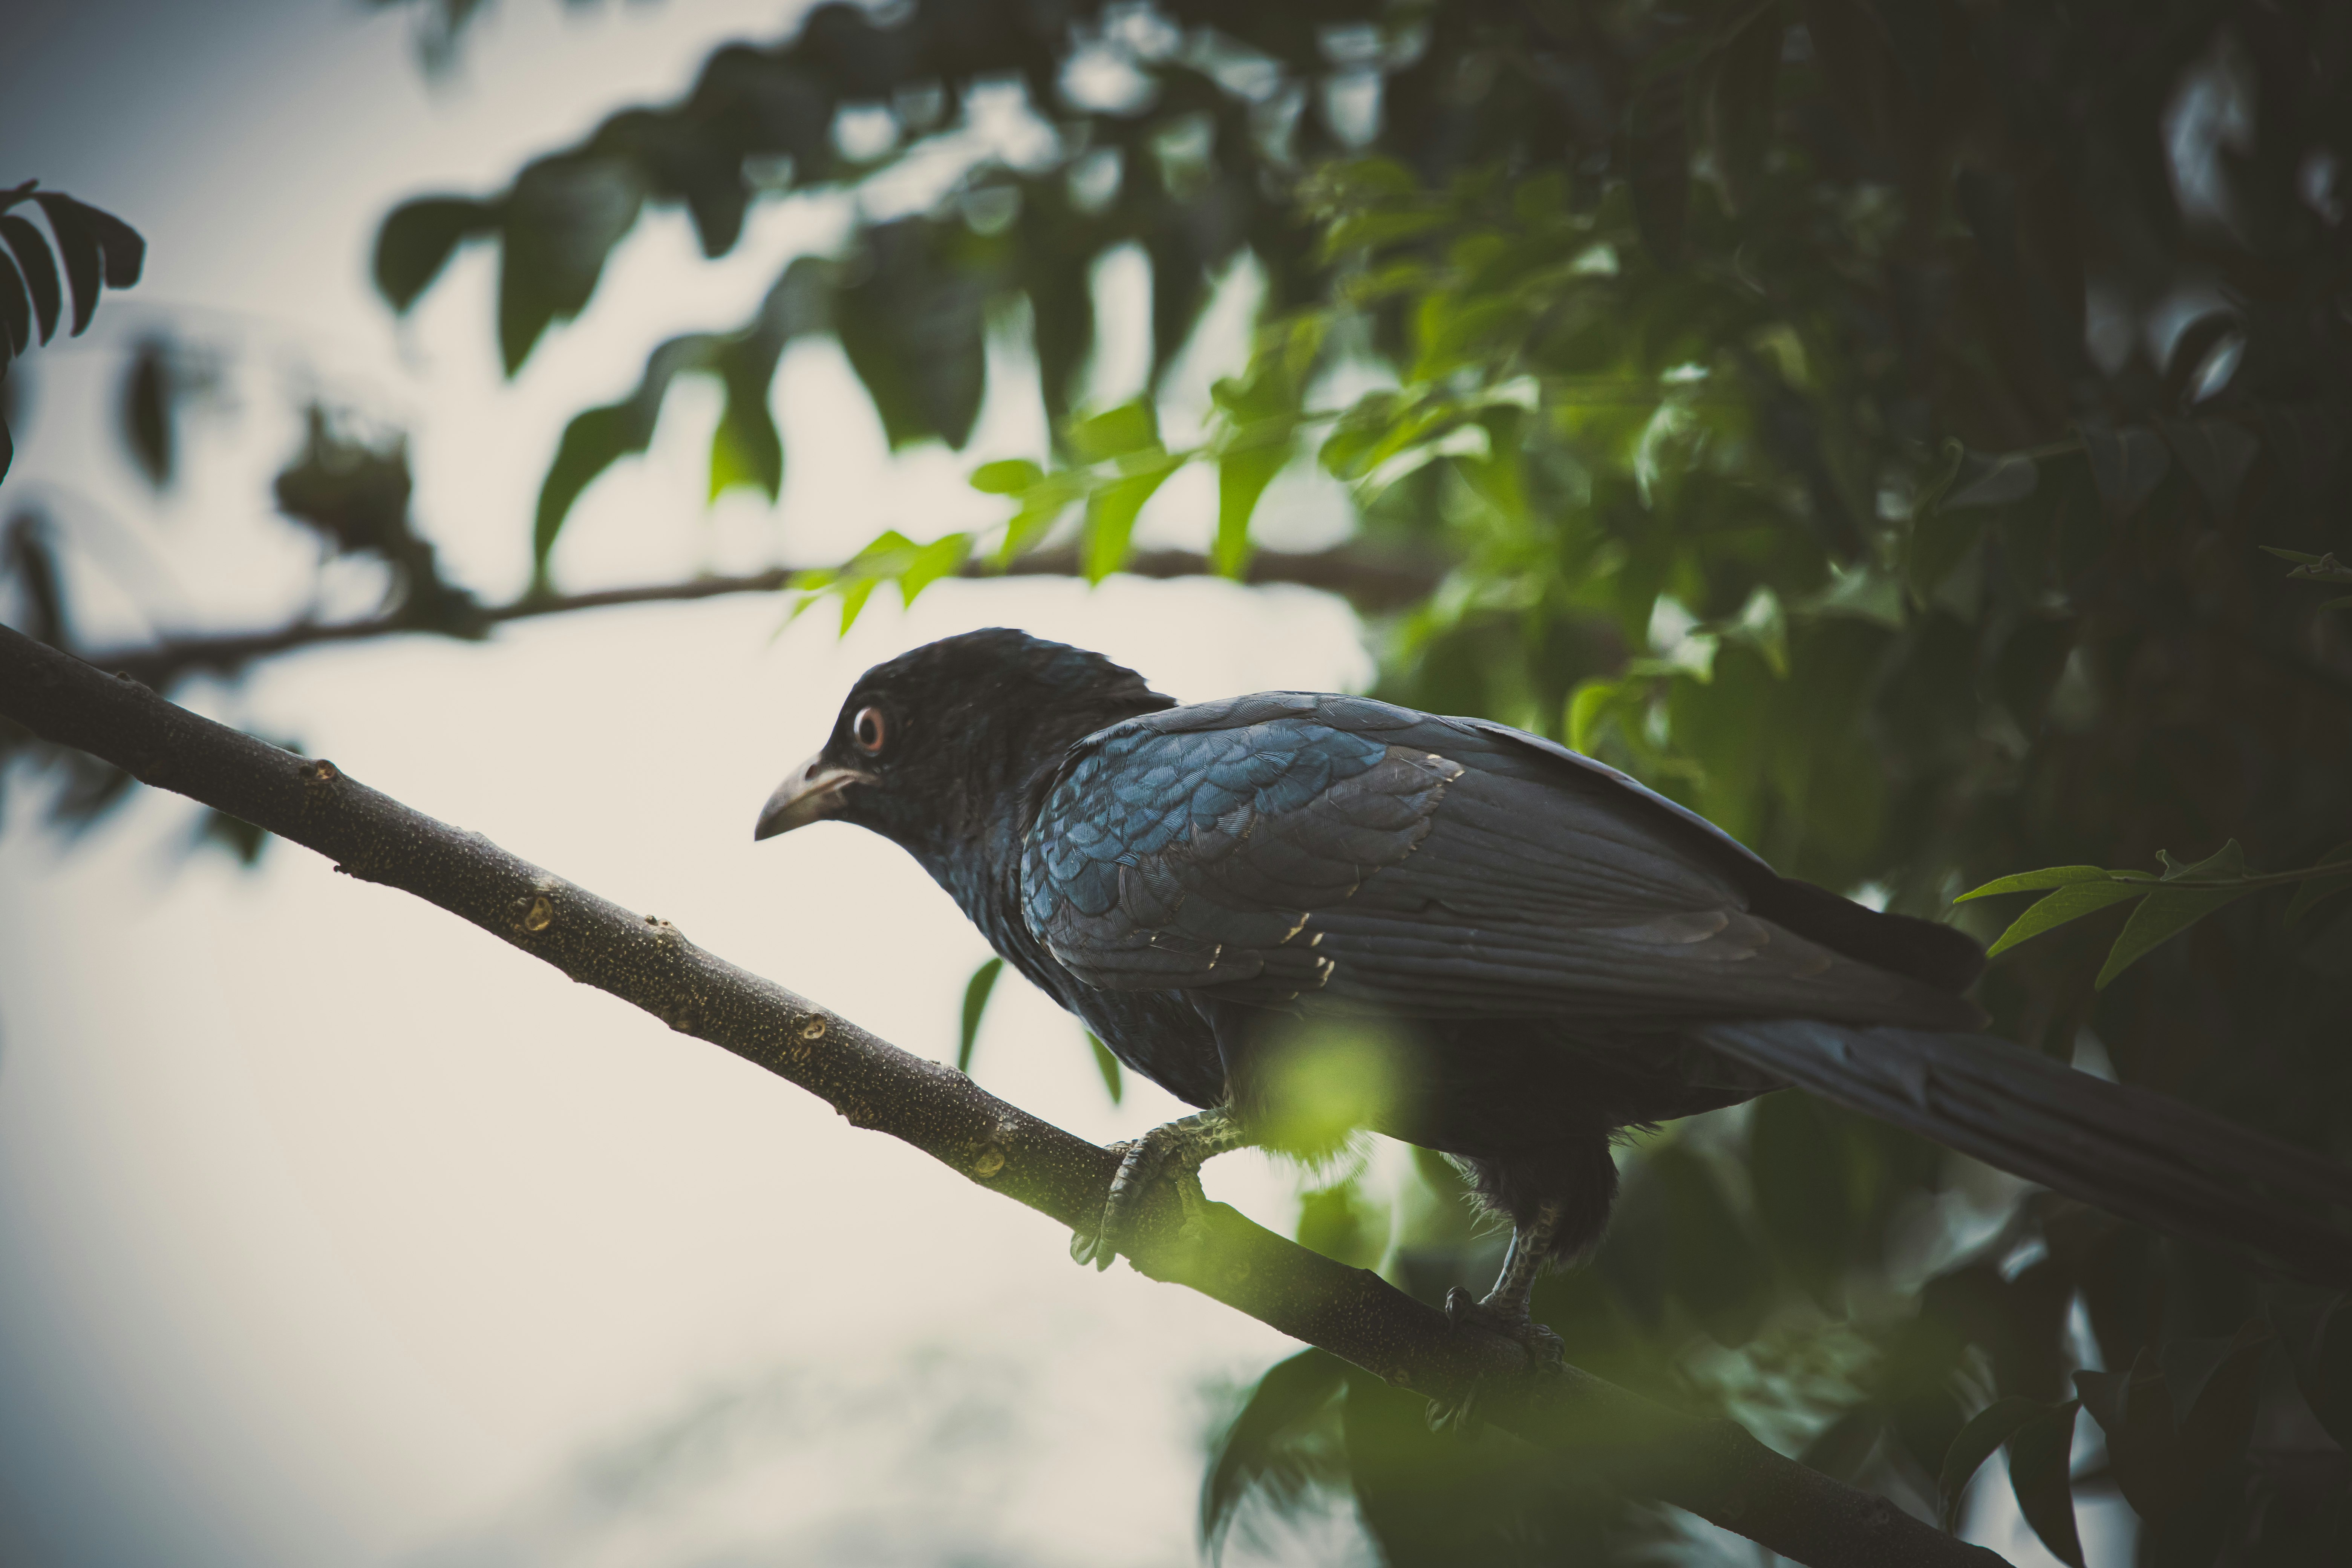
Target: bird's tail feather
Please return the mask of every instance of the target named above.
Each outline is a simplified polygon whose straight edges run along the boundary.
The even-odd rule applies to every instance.
[[[1996,1037],[1791,1020],[1711,1024],[1692,1032],[1712,1049],[1840,1105],[1877,1118],[2117,1215],[2225,1250],[2247,1253],[2300,1279],[2338,1287],[2352,1285],[2352,1234],[2342,1227],[2342,1215],[2352,1211],[2352,1169],[2150,1090],[2107,1081]]]

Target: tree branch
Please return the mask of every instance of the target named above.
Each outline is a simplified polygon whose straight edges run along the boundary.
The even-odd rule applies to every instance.
[[[266,631],[193,636],[89,654],[90,662],[159,689],[197,670],[231,674],[257,660],[308,647],[417,633],[463,637],[486,635],[490,628],[508,622],[619,605],[688,601],[744,593],[773,593],[789,587],[798,569],[779,567],[750,574],[705,576],[668,583],[575,594],[527,595],[506,604],[479,608],[451,625],[436,625],[404,609],[356,621],[320,624],[305,621]],[[1242,579],[1251,585],[1286,584],[1330,591],[1368,613],[1394,609],[1427,596],[1443,575],[1444,564],[1433,557],[1354,543],[1318,552],[1256,552]],[[1032,552],[1000,568],[986,561],[967,562],[957,574],[964,578],[1080,575],[1083,566],[1075,546]],[[1167,550],[1138,552],[1121,570],[1128,574],[1160,580],[1214,575],[1209,561],[1195,552]]]
[[[95,753],[152,784],[189,795],[333,858],[338,871],[414,893],[566,973],[820,1095],[854,1125],[888,1132],[966,1176],[1076,1229],[1097,1220],[1118,1157],[988,1094],[959,1072],[898,1049],[819,1005],[697,948],[669,921],[629,911],[342,775],[331,762],[297,756],[176,707],[142,687],[0,626],[0,710],[51,741]],[[1508,1343],[1454,1335],[1444,1316],[1370,1273],[1322,1258],[1217,1205],[1205,1236],[1180,1237],[1173,1198],[1157,1193],[1142,1218],[1136,1267],[1152,1278],[1181,1283],[1400,1385],[1435,1398],[1454,1394],[1479,1373],[1496,1373],[1480,1403],[1491,1421],[1636,1495],[1667,1500],[1814,1568],[1882,1568],[1887,1564],[1995,1568],[2002,1560],[1774,1452],[1729,1420],[1698,1420],[1570,1367],[1556,1376],[1512,1376],[1524,1363]]]

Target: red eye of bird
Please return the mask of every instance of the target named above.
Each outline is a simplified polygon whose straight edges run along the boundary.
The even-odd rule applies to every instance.
[[[866,707],[858,712],[853,723],[853,736],[856,743],[868,753],[878,753],[885,742],[886,726],[882,712],[877,707]]]

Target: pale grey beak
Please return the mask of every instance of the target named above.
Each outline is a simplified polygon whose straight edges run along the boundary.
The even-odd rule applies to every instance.
[[[840,809],[843,793],[851,784],[873,783],[872,775],[855,770],[828,764],[820,752],[789,773],[762,807],[755,828],[754,840],[763,840],[835,815]]]

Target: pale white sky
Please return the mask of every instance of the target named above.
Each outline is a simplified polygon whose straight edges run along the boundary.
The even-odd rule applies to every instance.
[[[1060,1231],[763,1076],[401,896],[352,883],[284,845],[249,874],[210,854],[184,862],[186,803],[148,796],[68,853],[37,830],[18,791],[0,850],[0,1559],[66,1568],[142,1565],[1190,1562],[1207,1390],[1288,1353],[1281,1337],[1188,1292],[1071,1265]],[[770,211],[727,262],[702,265],[682,219],[659,215],[618,255],[587,318],[553,334],[511,387],[493,362],[490,256],[468,255],[405,324],[368,292],[363,264],[380,214],[421,188],[484,186],[629,98],[674,94],[716,41],[778,27],[786,7],[686,2],[563,15],[548,0],[508,0],[441,87],[419,77],[400,23],[321,0],[152,5],[81,1],[12,15],[0,132],[11,167],[121,212],[151,239],[148,278],[81,342],[43,353],[2,504],[42,503],[81,542],[82,624],[110,641],[162,624],[266,622],[308,593],[311,547],[266,518],[268,479],[294,441],[290,400],[313,385],[411,428],[421,517],[461,579],[501,595],[520,584],[531,499],[563,419],[623,390],[661,335],[741,320],[792,250],[830,233],[828,214]],[[857,670],[929,637],[999,621],[1106,648],[1180,695],[1361,682],[1369,668],[1346,611],[1313,595],[1120,583],[936,587],[910,616],[878,603],[845,646],[816,615],[780,637],[774,601],[655,608],[515,628],[482,648],[414,642],[279,660],[236,691],[193,688],[184,700],[333,758],[357,776],[652,913],[919,1051],[950,1057],[960,988],[984,949],[941,893],[887,843],[834,826],[754,848],[749,826],[772,784],[820,735]],[[677,396],[650,459],[618,469],[584,501],[557,565],[572,586],[839,554],[886,525],[920,535],[990,515],[960,481],[971,458],[933,450],[888,463],[870,413],[828,343],[793,353],[777,394],[791,457],[786,502],[699,506],[712,397]],[[1088,1137],[1127,1136],[1177,1109],[1145,1084],[1111,1107],[1072,1023],[1008,978],[974,1064],[982,1081]],[[123,349],[159,321],[222,353],[228,396],[187,428],[188,478],[155,507],[103,434]],[[1246,1154],[1213,1171],[1211,1190],[1286,1224],[1293,1178]],[[1036,450],[1040,420],[1014,366],[973,447],[992,457]],[[1208,497],[1173,489],[1155,525],[1197,531]],[[1106,390],[1139,378],[1142,343],[1106,350]],[[1301,540],[1332,527],[1328,496],[1288,508]],[[1335,1529],[1303,1555],[1348,1562],[1360,1553]],[[374,585],[354,573],[334,602],[363,609]]]

